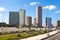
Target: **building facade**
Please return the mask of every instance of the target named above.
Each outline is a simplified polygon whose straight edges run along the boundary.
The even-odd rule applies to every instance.
[[[49,17],[47,17],[46,20],[46,27],[51,28],[52,28],[52,25],[51,20],[53,20]]]
[[[19,22],[20,26],[21,26],[25,25],[25,21],[26,15],[25,16],[26,12],[26,11],[22,9],[19,11]]]
[[[9,24],[11,25],[15,25],[20,27],[24,25],[25,25],[25,10],[22,9],[18,12],[9,12]]]
[[[36,26],[38,27],[42,27],[42,7],[41,6],[37,6],[36,9]]]
[[[26,18],[26,25],[28,26],[32,26],[32,17],[28,16]]]
[[[36,26],[36,18],[34,18],[34,22],[33,25]]]
[[[60,20],[57,20],[56,26],[59,27],[60,27]]]
[[[12,25],[17,25],[15,26],[19,25],[19,12],[9,12],[9,24]]]

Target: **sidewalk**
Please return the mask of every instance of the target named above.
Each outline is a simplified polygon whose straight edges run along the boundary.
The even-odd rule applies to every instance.
[[[22,39],[19,40],[40,40],[44,38],[48,37],[47,33],[45,34],[35,36]],[[55,34],[59,32],[57,31],[52,31],[54,32],[50,32],[49,35],[50,36],[54,35]]]

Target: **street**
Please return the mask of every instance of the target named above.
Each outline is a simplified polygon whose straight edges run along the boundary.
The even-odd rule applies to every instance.
[[[55,35],[46,39],[43,40],[60,40],[60,33],[59,33]]]

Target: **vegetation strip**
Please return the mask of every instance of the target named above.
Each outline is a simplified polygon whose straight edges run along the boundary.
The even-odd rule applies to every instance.
[[[14,35],[2,36],[1,35],[0,40],[16,40],[29,37],[38,35],[43,34],[48,32],[45,30],[41,30],[37,31],[33,30],[28,32],[26,31],[20,32],[20,33],[15,35],[13,34]]]

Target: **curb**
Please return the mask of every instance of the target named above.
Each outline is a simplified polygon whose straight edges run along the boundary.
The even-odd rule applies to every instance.
[[[55,34],[54,34],[42,39],[40,40],[43,40],[53,36],[59,33],[59,32]]]

